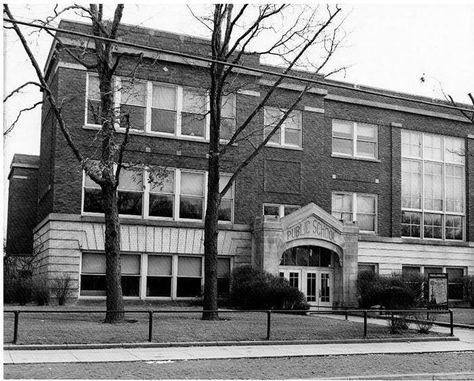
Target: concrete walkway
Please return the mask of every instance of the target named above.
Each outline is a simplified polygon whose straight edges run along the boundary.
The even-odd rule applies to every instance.
[[[125,348],[94,349],[30,350],[4,350],[4,364],[39,363],[106,362],[146,361],[160,361],[183,360],[246,358],[305,356],[343,355],[360,354],[447,352],[458,351],[470,351],[474,349],[472,343],[457,341],[448,341],[432,342],[394,342],[372,343],[337,344],[276,345],[213,346],[199,347]]]

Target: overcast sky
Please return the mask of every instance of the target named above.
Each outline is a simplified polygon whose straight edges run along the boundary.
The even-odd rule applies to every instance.
[[[333,60],[333,67],[348,66],[347,71],[331,78],[360,84],[442,99],[440,86],[459,101],[468,103],[467,93],[474,91],[474,4],[465,3],[449,4],[420,4],[341,5],[347,18],[344,27],[348,34],[344,48],[339,50]],[[208,37],[206,29],[196,21],[184,4],[170,5],[138,5],[126,3],[122,22],[175,32]],[[4,140],[4,155],[3,176],[6,181],[13,153],[39,154],[40,109],[25,114],[15,128]],[[3,46],[4,97],[12,89],[29,80],[36,80],[27,58],[13,33],[4,31]],[[4,105],[4,131],[16,117],[17,110],[34,103],[41,98],[38,92],[25,93]],[[20,20],[30,21],[52,14],[53,5],[11,5],[12,14]],[[46,59],[51,42],[48,37],[33,35],[30,39],[42,65]],[[425,73],[428,82],[421,83],[420,78]],[[79,19],[72,14],[68,14],[67,19]],[[192,5],[192,9],[201,9],[196,5]]]

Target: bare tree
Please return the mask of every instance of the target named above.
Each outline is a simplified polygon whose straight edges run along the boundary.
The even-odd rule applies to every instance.
[[[85,173],[102,189],[102,199],[105,218],[106,288],[106,304],[107,310],[105,320],[109,324],[124,320],[124,310],[120,271],[120,225],[117,200],[117,193],[118,181],[123,165],[123,155],[127,145],[130,126],[128,115],[119,115],[114,108],[114,98],[113,77],[121,60],[122,56],[114,53],[113,48],[121,20],[124,6],[120,4],[116,6],[112,21],[105,19],[103,6],[91,4],[89,8],[76,5],[67,7],[59,12],[55,7],[55,15],[40,23],[45,26],[67,11],[72,10],[81,12],[91,20],[91,33],[95,38],[95,48],[92,54],[86,57],[73,50],[63,46],[62,47],[76,62],[81,64],[88,70],[95,70],[99,75],[100,103],[98,117],[101,127],[100,133],[101,145],[100,159],[98,163],[92,160],[79,150],[71,135],[63,114],[62,104],[56,98],[27,41],[24,34],[16,22],[8,6],[4,4],[4,14],[12,21],[12,28],[17,35],[36,73],[38,81],[30,81],[11,92],[5,99],[6,100],[26,86],[31,85],[39,87],[43,93],[43,102],[47,103],[54,114],[57,124],[73,154],[80,163]],[[116,124],[126,129],[124,136],[119,140],[116,133]],[[58,44],[62,45],[60,38],[48,31]]]
[[[203,320],[218,320],[217,307],[217,269],[218,213],[222,198],[230,189],[236,178],[254,159],[292,113],[311,87],[311,83],[304,80],[314,78],[324,68],[340,43],[338,32],[342,23],[337,18],[341,10],[338,6],[312,9],[305,7],[299,13],[295,7],[283,5],[264,5],[254,8],[247,5],[243,5],[235,9],[233,4],[216,4],[214,8],[212,19],[201,18],[200,21],[206,25],[212,33],[211,42],[212,62],[209,69],[210,81],[210,138],[208,156],[208,173],[207,206],[205,218],[205,237],[204,242],[205,262]],[[235,70],[235,65],[243,61],[247,50],[255,47],[262,37],[271,41],[252,51],[261,56],[277,57],[282,64],[281,71],[257,105],[242,122],[237,125],[227,144],[221,145],[221,133],[223,125],[222,108],[223,95],[231,93],[238,74]],[[310,65],[311,72],[301,76],[301,81],[304,85],[287,107],[283,109],[279,118],[267,128],[268,132],[264,138],[256,139],[251,140],[255,133],[251,129],[252,122],[267,104],[287,75],[297,68]],[[253,147],[245,158],[235,166],[235,170],[226,185],[219,189],[221,161],[236,142],[246,140]],[[288,27],[276,28],[282,19]]]

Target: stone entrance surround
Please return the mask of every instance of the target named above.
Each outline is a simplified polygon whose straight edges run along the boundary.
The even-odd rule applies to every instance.
[[[277,276],[282,255],[285,250],[298,246],[317,246],[326,248],[334,252],[337,256],[334,272],[334,306],[357,306],[356,288],[358,257],[358,246],[359,230],[358,226],[351,223],[343,223],[312,202],[304,207],[277,221],[266,221],[261,218],[257,219],[254,227],[255,251],[253,258],[253,265]]]

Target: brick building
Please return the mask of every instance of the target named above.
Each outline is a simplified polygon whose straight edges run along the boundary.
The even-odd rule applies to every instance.
[[[448,104],[416,96],[325,80],[313,87],[256,159],[243,171],[222,203],[220,214],[218,278],[220,292],[228,290],[228,273],[236,266],[248,264],[288,278],[291,283],[303,291],[312,305],[355,305],[357,270],[368,269],[387,275],[394,272],[447,273],[453,286],[461,276],[474,273],[474,126]],[[121,219],[122,280],[124,295],[129,298],[176,299],[200,296],[203,279],[203,232],[206,197],[208,118],[205,112],[208,81],[205,63],[168,54],[144,52],[142,65],[134,70],[134,81],[129,77],[135,62],[123,59],[117,78],[116,104],[131,114],[132,131],[124,161],[168,168],[169,176],[160,187],[148,182],[148,171],[124,171],[120,181],[119,192]],[[105,296],[104,226],[97,185],[86,178],[55,123],[51,111],[46,105],[42,111],[40,152],[35,203],[29,210],[37,212],[32,247],[42,260],[39,271],[52,279],[67,272],[74,280],[75,294],[82,299]],[[98,159],[99,143],[94,138],[100,127],[93,116],[98,99],[98,79],[69,57],[67,53],[53,44],[45,69],[56,97],[66,101],[63,111],[72,136],[86,156]],[[233,78],[234,89],[225,97],[223,138],[229,135],[266,93],[276,77],[239,69]],[[231,148],[222,161],[223,182],[256,141],[262,141],[266,130],[304,86],[296,80],[285,80],[250,127],[254,133]],[[207,40],[142,28],[122,26],[121,40],[207,57]],[[27,193],[16,194],[15,175],[10,178],[10,214],[22,194],[31,201]],[[258,56],[246,55],[244,64],[273,71],[277,68],[260,65]],[[63,42],[71,48],[83,48],[83,42],[73,36],[64,36]],[[59,27],[88,32],[87,25],[63,21]],[[13,247],[12,221],[9,216],[9,247]],[[459,298],[458,287],[449,287],[451,299]],[[134,52],[132,48],[119,47],[118,51]]]

